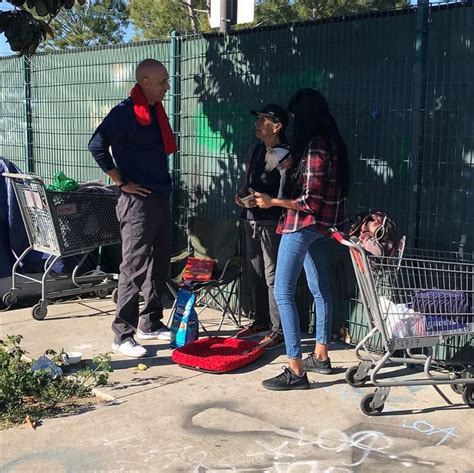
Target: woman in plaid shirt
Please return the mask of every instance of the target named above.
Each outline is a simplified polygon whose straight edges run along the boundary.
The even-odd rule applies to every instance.
[[[329,374],[331,367],[328,351],[330,340],[330,325],[332,314],[332,301],[327,264],[327,257],[329,238],[327,234],[329,228],[343,225],[345,201],[349,188],[349,171],[347,150],[324,96],[314,89],[299,89],[289,101],[288,110],[294,118],[294,128],[291,146],[293,162],[284,198],[274,198],[262,193],[255,194],[258,207],[262,208],[279,207],[284,209],[277,230],[282,236],[278,255],[275,284],[275,297],[279,309],[289,364],[280,375],[262,382],[263,386],[272,390],[307,389],[309,385],[306,371]],[[299,318],[295,298],[297,280],[304,267],[309,288],[314,298],[316,314],[316,343],[314,352],[302,361]]]

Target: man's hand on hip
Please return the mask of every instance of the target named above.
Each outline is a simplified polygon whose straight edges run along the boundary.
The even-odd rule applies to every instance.
[[[122,187],[121,186],[121,190],[125,192],[139,195],[143,197],[147,197],[152,191],[136,184],[130,181],[128,181],[126,185]]]

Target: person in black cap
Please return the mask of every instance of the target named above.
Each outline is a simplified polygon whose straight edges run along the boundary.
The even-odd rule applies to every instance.
[[[328,255],[331,242],[329,236],[331,227],[341,228],[345,220],[345,206],[350,186],[350,175],[348,151],[334,118],[330,111],[327,99],[317,90],[310,88],[298,89],[288,102],[288,110],[294,117],[293,136],[291,142],[292,165],[288,172],[288,183],[285,198],[279,199],[257,192],[253,195],[260,209],[280,208],[284,210],[277,229],[278,233],[282,234],[276,271],[274,292],[281,318],[289,366],[284,368],[281,374],[263,381],[262,386],[270,390],[310,389],[307,372],[330,374],[332,369],[329,353],[331,338],[331,323],[333,308],[333,299],[331,290]],[[316,317],[315,347],[312,353],[303,360],[299,316],[295,297],[298,279],[304,269],[308,287],[313,297]]]
[[[251,147],[246,162],[246,173],[244,183],[235,197],[236,204],[244,208],[242,214],[245,224],[247,273],[251,294],[251,308],[255,316],[254,322],[237,333],[237,338],[248,338],[265,335],[260,343],[267,349],[276,348],[284,343],[278,309],[274,296],[274,283],[279,242],[281,237],[275,232],[281,213],[281,208],[259,209],[252,192],[261,192],[276,197],[281,194],[282,176],[285,172],[281,164],[289,154],[285,132],[288,122],[288,112],[277,104],[268,104],[259,111],[249,112],[257,117],[255,122],[256,136],[261,142]]]

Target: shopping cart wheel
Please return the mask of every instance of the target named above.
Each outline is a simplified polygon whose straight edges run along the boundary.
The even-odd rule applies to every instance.
[[[465,387],[467,385],[463,384],[451,384],[450,386],[453,391],[457,394],[462,395]]]
[[[383,411],[384,405],[384,404],[376,408],[371,406],[372,401],[374,400],[375,394],[376,393],[370,393],[363,397],[360,404],[360,409],[361,407],[362,412],[368,416],[375,416],[379,414]]]
[[[101,299],[105,299],[108,295],[109,294],[109,290],[107,289],[98,289],[96,292],[96,296]]]
[[[17,295],[12,291],[10,290],[9,292],[5,293],[2,299],[3,304],[8,307],[16,303],[18,299]]]
[[[47,304],[41,302],[32,307],[32,315],[34,319],[38,320],[42,320],[46,317],[47,313]]]
[[[347,383],[348,384],[353,387],[361,387],[371,378],[368,376],[366,376],[360,380],[356,380],[355,378],[355,374],[356,374],[359,367],[360,366],[352,366],[347,369],[345,375],[345,379]]]
[[[463,402],[470,407],[474,407],[474,385],[472,384],[466,384],[463,392],[462,395]]]
[[[116,287],[112,292],[111,299],[112,297],[112,302],[115,304],[117,304],[118,298],[118,290]]]

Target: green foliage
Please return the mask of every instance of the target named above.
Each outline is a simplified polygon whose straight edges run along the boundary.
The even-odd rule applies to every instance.
[[[85,385],[87,383],[92,379],[95,385],[104,385],[107,383],[109,375],[108,373],[112,372],[111,363],[111,356],[110,353],[100,354],[93,357],[92,361],[96,368],[92,369],[88,366],[77,372],[76,375],[81,381],[81,385]]]
[[[47,40],[45,44],[46,49],[51,48],[58,49],[75,48],[99,45],[117,44],[123,42],[125,31],[128,24],[128,14],[126,2],[123,0],[95,0],[82,6],[77,4],[70,10],[61,10],[57,16],[52,20],[51,26],[55,33],[54,37]]]
[[[22,54],[33,54],[36,50],[41,41],[45,39],[48,34],[52,34],[50,27],[42,20],[34,18],[31,13],[23,10],[17,11],[0,11],[0,33],[4,33],[12,51],[16,51]]]
[[[169,35],[172,30],[182,31],[188,31],[205,32],[210,30],[207,13],[203,12],[206,8],[206,0],[189,0],[188,4],[182,0],[130,0],[130,19],[138,30],[137,33],[137,39],[151,39],[162,38]],[[191,5],[192,13],[188,6]],[[193,15],[195,19],[193,27]],[[200,12],[196,10],[204,10]]]
[[[255,24],[258,25],[266,25],[264,26],[286,23],[299,20],[298,15],[293,3],[291,3],[286,0],[264,0],[256,4],[255,17]]]
[[[16,7],[26,7],[30,9],[34,9],[37,16],[41,17],[45,17],[49,15],[55,16],[59,12],[61,8],[69,9],[73,7],[75,0],[10,0],[8,1]],[[78,3],[84,4],[86,0],[78,0]]]
[[[390,9],[406,7],[410,4],[408,0],[298,0],[294,1],[276,0],[264,0],[256,3],[255,24],[262,25],[271,25],[285,23],[293,21],[300,21],[355,14],[372,11],[390,10]]]
[[[107,384],[108,373],[112,371],[110,354],[99,354],[93,358],[94,368],[86,367],[67,377],[59,376],[53,379],[47,370],[31,371],[32,362],[23,361],[25,352],[20,345],[22,337],[18,335],[14,336],[8,336],[6,341],[0,340],[0,425],[6,426],[24,421],[27,416],[34,419],[55,415],[75,408],[77,399],[91,397],[91,385]],[[44,354],[52,356],[52,361],[60,363],[62,353],[58,354],[53,350],[47,350]]]
[[[52,18],[58,14],[62,9],[69,9],[73,7],[76,0],[10,0],[9,3],[16,8],[11,11],[0,11],[0,33],[4,33],[12,51],[15,51],[22,55],[29,55],[34,54],[41,41],[45,40],[47,36],[53,37],[54,33],[49,24]],[[48,22],[34,16],[33,13],[38,17],[50,17]],[[83,5],[87,0],[77,0],[78,4]]]
[[[13,51],[29,55],[34,54],[42,41],[46,40],[45,48],[57,48],[84,47],[96,45],[114,44],[122,42],[128,22],[127,0],[10,0],[11,4],[17,8],[13,10],[0,12],[0,33],[4,33]]]
[[[136,39],[154,39],[167,37],[172,30],[187,32],[206,32],[211,31],[208,20],[206,0],[120,0],[75,0],[10,0],[19,10],[8,12],[0,12],[0,32],[4,32],[13,50],[25,54],[33,54],[41,42],[50,36],[43,48],[75,48],[119,43],[123,41],[129,17],[136,29]],[[235,29],[264,25],[273,25],[297,21],[353,14],[377,10],[384,10],[409,6],[409,0],[257,0],[254,24],[250,24],[234,26]],[[38,17],[49,18],[48,22],[33,16],[32,12]]]
[[[235,25],[232,29],[239,29],[262,25],[266,26],[307,20],[346,15],[379,10],[386,10],[409,6],[409,0],[295,0],[262,0],[256,2],[255,21],[251,24]],[[171,30],[205,32],[210,31],[206,10],[206,2],[201,0],[144,0],[130,0],[130,18],[137,30],[137,39],[154,39],[167,36]]]
[[[309,19],[313,18],[317,19],[338,16],[355,14],[373,11],[388,10],[408,6],[410,2],[403,0],[297,0],[294,5],[299,19]]]

